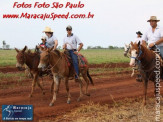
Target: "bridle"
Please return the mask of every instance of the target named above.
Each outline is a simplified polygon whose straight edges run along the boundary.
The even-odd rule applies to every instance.
[[[139,65],[141,63],[140,59],[139,59],[142,54],[141,45],[139,45],[139,49],[138,47],[139,51],[139,53],[137,57],[130,56],[132,57],[129,58],[132,58],[136,60],[136,62],[137,60]]]
[[[49,61],[47,66],[46,70],[45,68],[46,71],[49,70],[53,69],[58,63],[62,57],[63,56],[60,56],[56,63],[51,67],[47,67],[51,65],[49,63]],[[50,60],[50,52],[48,52],[48,60]]]

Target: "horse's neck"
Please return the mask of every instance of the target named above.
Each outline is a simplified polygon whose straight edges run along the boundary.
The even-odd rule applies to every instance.
[[[154,60],[155,56],[153,53],[154,52],[152,52],[146,48],[144,47],[141,48],[143,49],[142,52],[143,52],[142,57],[140,60],[142,64],[142,65],[147,66],[147,65],[150,66],[153,62],[153,58]]]
[[[53,66],[55,65],[56,67],[59,63],[59,60],[60,56],[59,56],[55,53],[54,52],[50,52],[50,65]]]
[[[27,53],[25,53],[25,64],[31,69],[35,67],[33,66],[34,64],[35,59],[36,55],[32,56],[31,56]]]

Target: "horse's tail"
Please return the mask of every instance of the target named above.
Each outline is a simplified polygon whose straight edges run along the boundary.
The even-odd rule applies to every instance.
[[[87,75],[92,85],[94,85],[93,81],[89,73],[89,70],[87,70]]]

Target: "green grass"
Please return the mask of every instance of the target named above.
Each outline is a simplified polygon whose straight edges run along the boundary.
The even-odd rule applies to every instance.
[[[121,49],[91,49],[89,50],[82,50],[81,53],[82,54],[85,56],[90,64],[94,64],[109,63],[116,63],[129,62],[129,58],[124,57],[123,52],[125,50]]]
[[[91,49],[89,50],[82,50],[80,53],[84,55],[87,59],[89,63],[89,64],[93,64],[110,63],[116,63],[129,62],[129,58],[127,58],[123,56],[123,51],[125,50],[121,49]],[[16,54],[17,54],[15,50],[0,50],[0,64],[1,68],[3,66],[14,66],[16,63]]]
[[[14,50],[0,50],[0,64],[1,68],[3,66],[14,66],[16,63],[16,51]]]
[[[4,81],[2,80],[12,78],[14,79],[16,77],[25,77],[25,74],[23,73],[1,73],[0,71],[0,81]]]

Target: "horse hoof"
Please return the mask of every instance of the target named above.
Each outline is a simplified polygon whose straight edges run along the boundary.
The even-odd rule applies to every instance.
[[[49,105],[50,107],[54,105],[55,104],[51,103]]]
[[[90,94],[88,93],[84,94],[87,96],[90,96]]]
[[[69,100],[68,99],[67,104],[70,104],[72,102]]]

